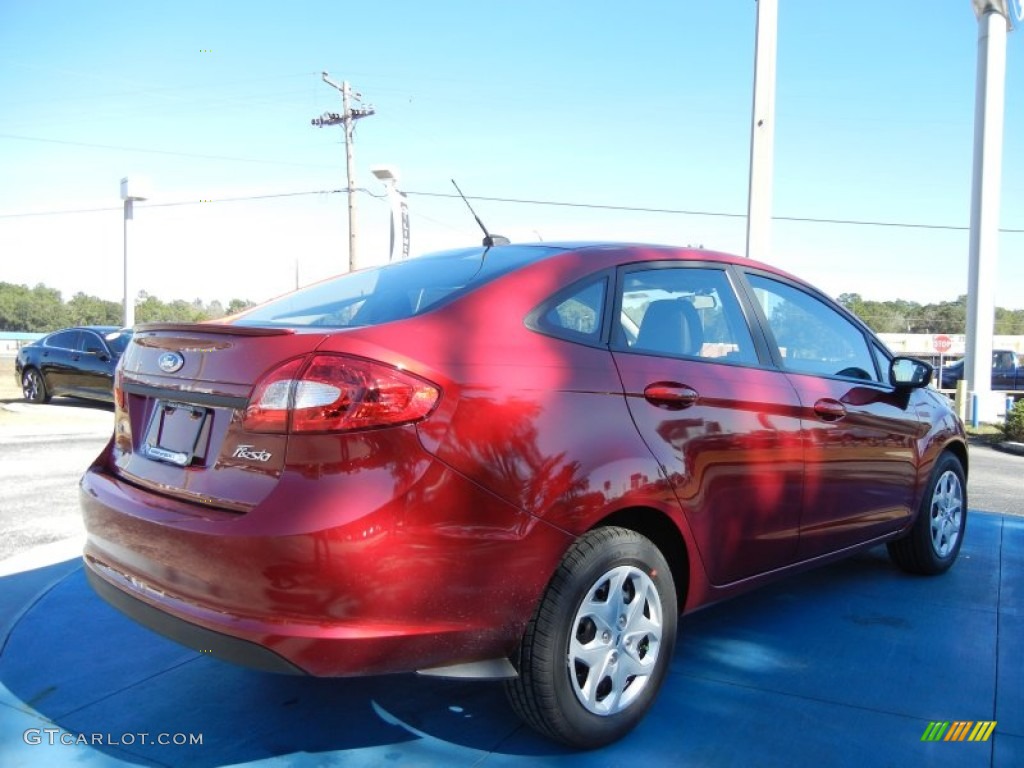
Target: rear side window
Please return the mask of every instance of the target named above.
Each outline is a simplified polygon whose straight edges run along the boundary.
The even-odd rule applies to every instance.
[[[77,350],[79,345],[80,332],[76,330],[69,330],[56,333],[52,335],[45,340],[45,346],[55,348],[70,350]]]
[[[536,329],[549,334],[575,341],[596,342],[600,340],[608,280],[603,277],[578,286],[574,286],[557,295],[543,305],[528,318],[527,324]]]
[[[435,308],[491,280],[561,249],[541,246],[502,246],[488,249],[476,248],[438,253],[346,274],[286,295],[246,312],[233,322],[245,326],[318,327],[340,328],[373,325],[409,318]]]

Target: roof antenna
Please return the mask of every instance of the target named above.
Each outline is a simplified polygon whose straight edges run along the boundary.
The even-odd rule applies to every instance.
[[[506,245],[510,244],[510,240],[504,236],[498,235],[491,235],[458,186],[454,179],[451,179],[452,184],[454,185],[459,195],[466,204],[486,237],[483,238],[482,244],[488,248],[498,245]]]

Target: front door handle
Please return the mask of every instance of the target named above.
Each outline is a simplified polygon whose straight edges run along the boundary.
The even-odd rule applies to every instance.
[[[815,402],[813,408],[815,413],[824,421],[837,421],[843,418],[847,412],[845,406],[838,401],[830,398],[822,398]]]
[[[647,386],[644,391],[644,398],[654,406],[674,410],[682,409],[693,405],[699,398],[698,392],[691,387],[674,382],[656,382]]]

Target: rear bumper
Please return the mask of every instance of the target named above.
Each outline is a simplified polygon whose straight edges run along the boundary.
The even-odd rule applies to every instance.
[[[362,498],[356,486],[366,487],[365,473],[310,478],[285,473],[275,491],[247,515],[223,512],[164,497],[124,482],[95,466],[83,476],[80,497],[87,530],[85,561],[90,583],[103,598],[138,622],[182,644],[241,665],[269,671],[320,676],[348,676],[402,672],[510,655],[550,576],[572,539],[566,534],[519,511],[434,460],[402,497],[379,506],[338,503]]]
[[[85,571],[87,580],[96,593],[108,603],[138,623],[180,644],[238,665],[262,671],[284,674],[306,674],[302,670],[275,653],[257,644],[207,629],[180,619],[153,607],[125,591],[121,590],[99,575],[95,566],[87,561]]]

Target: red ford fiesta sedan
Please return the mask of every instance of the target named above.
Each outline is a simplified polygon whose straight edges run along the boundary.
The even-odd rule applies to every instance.
[[[528,723],[550,737],[578,747],[598,747],[627,733],[651,706],[670,663],[679,615],[784,574],[884,542],[898,566],[917,573],[938,574],[954,564],[965,532],[967,451],[963,427],[945,399],[931,389],[928,364],[892,355],[861,322],[808,285],[767,265],[711,252],[644,245],[537,243],[445,252],[348,274],[279,298],[219,324],[139,325],[117,372],[115,435],[81,481],[88,578],[100,595],[135,619],[185,644],[260,669],[327,677],[400,672],[505,679],[512,706]]]

